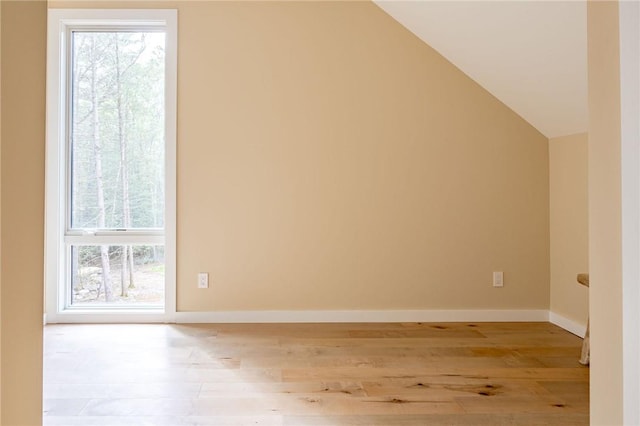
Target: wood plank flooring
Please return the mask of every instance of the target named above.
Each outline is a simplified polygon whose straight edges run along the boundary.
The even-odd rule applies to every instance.
[[[186,425],[293,425],[589,425],[589,368],[578,364],[582,340],[549,323],[401,323],[393,324],[222,324],[200,325],[50,325],[45,327],[44,388],[44,425],[56,425],[154,425],[179,426]]]

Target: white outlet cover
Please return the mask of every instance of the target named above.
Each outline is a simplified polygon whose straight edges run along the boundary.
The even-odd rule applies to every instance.
[[[503,287],[504,283],[503,272],[493,272],[493,286],[496,287]]]
[[[198,288],[204,288],[202,289],[208,288],[208,273],[199,273],[198,276]]]

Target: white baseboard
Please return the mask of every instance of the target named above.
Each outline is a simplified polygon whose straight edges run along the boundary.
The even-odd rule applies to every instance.
[[[196,312],[178,312],[169,317],[162,315],[119,314],[69,313],[51,316],[44,315],[44,323],[127,323],[154,323],[159,322],[174,323],[335,323],[339,322],[352,323],[415,322],[551,322],[575,334],[582,329],[583,336],[585,327],[545,310],[376,310],[306,311],[218,311]],[[550,315],[555,315],[552,321]]]
[[[141,310],[137,311],[133,310],[121,312],[116,311],[82,310],[75,310],[52,314],[45,314],[45,325],[50,324],[129,324],[152,323],[176,323],[172,314],[165,314],[161,311]]]
[[[383,310],[347,310],[343,311],[229,311],[195,312],[176,312],[175,317],[175,323],[327,323],[344,322],[348,323],[409,322],[550,322],[582,338],[586,332],[586,324],[576,322],[556,313],[544,310]],[[126,315],[104,317],[93,315],[67,315],[61,318],[56,317],[51,321],[47,321],[47,314],[43,314],[43,320],[44,326],[48,323],[129,323],[152,322],[174,322],[163,316],[147,316],[142,317]]]
[[[389,322],[544,322],[549,321],[549,311],[545,310],[392,310],[346,310],[344,311],[229,311],[207,312],[177,312],[175,317],[177,323],[303,323],[360,322],[364,323]]]
[[[550,311],[549,314],[549,322],[558,326],[572,333],[581,338],[584,338],[586,331],[587,326],[584,324],[576,322],[561,315]]]

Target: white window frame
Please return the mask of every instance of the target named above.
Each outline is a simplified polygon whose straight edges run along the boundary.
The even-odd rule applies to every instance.
[[[49,9],[48,16],[46,161],[45,240],[45,321],[49,323],[132,322],[175,322],[176,304],[176,146],[177,100],[177,11],[168,9],[119,10],[113,9]],[[67,40],[72,29],[158,29],[166,32],[165,57],[165,221],[164,232],[146,232],[142,235],[134,230],[97,232],[91,236],[90,244],[126,244],[127,240],[137,244],[164,244],[165,264],[165,307],[156,308],[116,306],[85,309],[77,307],[69,308],[65,283],[69,272],[66,252],[69,243],[89,243],[88,239],[80,233],[69,232],[67,220],[68,196],[67,172],[68,160],[67,135],[69,131],[67,79],[70,54]]]
[[[640,353],[640,217],[640,87],[640,5],[636,2],[620,2],[619,9],[621,124],[621,184],[622,202],[622,278],[623,360],[623,423],[627,425],[640,425],[640,419]]]

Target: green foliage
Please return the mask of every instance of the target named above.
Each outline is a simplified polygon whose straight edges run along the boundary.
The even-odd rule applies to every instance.
[[[135,264],[138,265],[153,264],[155,268],[161,268],[164,270],[164,246],[151,246],[133,245],[133,249]],[[102,268],[100,246],[73,246],[72,250],[77,250],[78,268],[93,267]],[[117,265],[121,261],[124,250],[124,246],[109,246],[108,251],[110,262]]]
[[[96,149],[100,150],[104,196],[105,228],[125,228],[125,202],[130,206],[130,228],[163,228],[164,192],[164,33],[120,32],[77,32],[73,33],[72,88],[71,172],[72,178],[72,228],[97,228],[100,211],[96,167]],[[128,196],[123,193],[123,176],[127,177]],[[125,149],[124,164],[121,149],[124,145]]]

